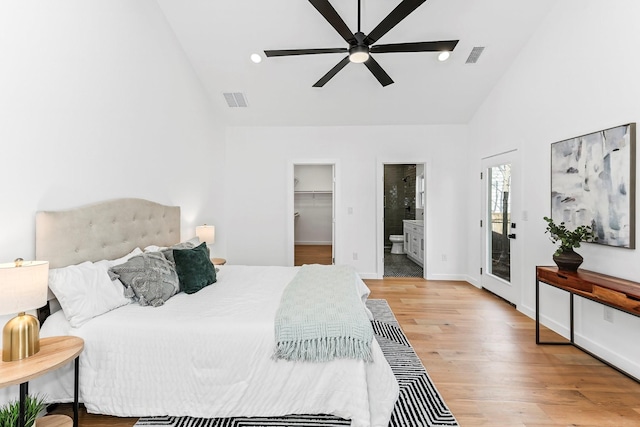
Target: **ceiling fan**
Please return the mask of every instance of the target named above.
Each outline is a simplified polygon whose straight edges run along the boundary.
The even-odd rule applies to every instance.
[[[353,34],[344,21],[338,14],[328,0],[308,0],[335,29],[348,44],[349,48],[322,48],[275,50],[264,50],[266,57],[335,53],[348,53],[349,55],[342,60],[313,85],[313,87],[322,87],[350,62],[363,63],[383,86],[394,83],[391,78],[371,55],[375,53],[414,52],[432,52],[453,51],[459,40],[386,44],[373,44],[427,0],[404,0],[367,35],[361,32],[360,28],[361,20],[361,1],[358,0],[358,31]]]

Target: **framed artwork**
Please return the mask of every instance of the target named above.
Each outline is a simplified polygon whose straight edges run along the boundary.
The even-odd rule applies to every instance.
[[[636,127],[635,122],[557,142],[551,145],[551,215],[556,223],[563,222],[570,230],[582,225],[587,225],[593,228],[598,238],[595,243],[619,247],[635,249],[635,153]]]

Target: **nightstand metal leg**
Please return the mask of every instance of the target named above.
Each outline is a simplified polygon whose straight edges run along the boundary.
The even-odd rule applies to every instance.
[[[79,398],[78,399],[79,387],[79,355],[74,362],[74,396],[73,413],[74,411],[73,427],[78,427]]]
[[[28,382],[20,383],[20,389],[19,412],[19,427],[25,427],[25,410],[26,400],[28,393]]]

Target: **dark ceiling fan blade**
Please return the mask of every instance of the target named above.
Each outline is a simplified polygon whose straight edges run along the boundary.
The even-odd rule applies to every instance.
[[[376,62],[371,55],[368,60],[364,62],[367,67],[380,83],[383,87],[392,84],[394,82],[386,72],[382,68],[377,61]]]
[[[347,43],[351,44],[355,42],[354,34],[348,27],[344,21],[333,7],[328,0],[308,0],[323,16],[334,28],[342,37]]]
[[[299,49],[277,50],[265,50],[264,52],[267,57],[287,56],[300,55],[318,54],[337,53],[344,53],[349,50],[346,48],[317,48],[315,49]]]
[[[397,7],[374,28],[367,36],[364,41],[367,45],[371,45],[381,38],[385,34],[411,13],[427,0],[403,0]]]
[[[453,51],[459,41],[457,40],[453,40],[449,41],[418,42],[386,44],[371,46],[370,52],[375,53],[413,52],[430,52]]]
[[[343,68],[350,62],[349,57],[347,56],[322,77],[319,81],[314,84],[313,87],[322,87],[332,78]]]

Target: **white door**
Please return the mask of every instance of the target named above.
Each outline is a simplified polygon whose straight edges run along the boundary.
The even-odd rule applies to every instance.
[[[481,176],[483,200],[483,211],[481,219],[483,256],[483,265],[481,271],[481,282],[483,287],[513,304],[517,304],[519,297],[519,276],[520,266],[518,262],[517,252],[518,248],[517,241],[518,228],[513,213],[518,207],[519,195],[519,172],[517,158],[517,150],[483,159]]]

